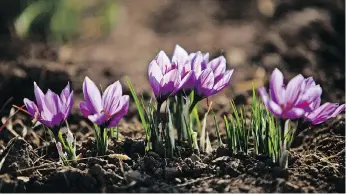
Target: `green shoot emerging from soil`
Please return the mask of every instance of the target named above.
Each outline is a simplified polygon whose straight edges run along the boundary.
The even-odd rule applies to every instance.
[[[60,158],[64,165],[71,165],[69,164],[75,162],[77,158],[76,155],[76,140],[73,135],[69,128],[69,126],[67,122],[66,123],[66,127],[60,129],[59,133],[58,134],[58,138],[60,141],[61,142],[57,142],[56,145]]]
[[[225,126],[226,130],[228,147],[229,147],[231,153],[234,153],[243,152],[247,154],[248,152],[249,145],[248,145],[250,133],[251,132],[247,126],[245,115],[245,111],[246,111],[244,107],[238,111],[233,101],[230,101],[233,110],[233,114],[229,120],[226,116],[224,116]]]
[[[201,123],[198,116],[197,103],[189,112],[190,102],[192,100],[193,92],[188,97],[181,95],[174,96],[166,100],[165,103],[154,102],[151,99],[146,105],[143,99],[139,99],[130,80],[127,78],[127,83],[137,108],[145,133],[147,145],[146,146],[146,151],[152,150],[158,153],[163,154],[168,157],[172,157],[174,155],[175,145],[175,135],[174,130],[177,130],[178,141],[183,142],[187,142],[191,149],[198,149],[196,134],[200,133],[201,129]],[[161,109],[165,110],[162,114]]]
[[[260,155],[264,155],[272,158],[273,162],[279,162],[281,167],[287,167],[288,150],[293,139],[294,131],[295,127],[291,127],[292,123],[290,120],[283,121],[274,117],[257,98],[255,90],[253,88],[253,94],[252,99],[251,110],[247,110],[243,107],[238,110],[232,100],[231,105],[233,112],[230,118],[224,117],[225,126],[227,138],[227,144],[231,153],[238,153],[242,152],[248,155],[251,139],[252,141],[255,154]],[[245,116],[247,112],[250,113],[249,119]],[[219,127],[215,124],[217,129]]]

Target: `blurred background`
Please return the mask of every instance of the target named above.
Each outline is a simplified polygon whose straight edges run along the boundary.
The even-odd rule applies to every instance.
[[[0,107],[12,97],[12,102],[4,108],[0,115],[7,115],[12,104],[22,105],[24,96],[33,99],[33,80],[45,91],[49,88],[58,93],[70,80],[76,93],[76,109],[82,96],[81,88],[85,75],[104,87],[120,79],[127,93],[124,77],[129,76],[137,91],[147,96],[151,95],[151,90],[147,80],[147,68],[149,63],[161,49],[171,56],[176,43],[180,45],[190,52],[198,51],[210,52],[212,57],[223,55],[227,58],[228,68],[235,68],[230,86],[220,95],[213,97],[214,104],[221,109],[233,97],[240,103],[245,103],[253,82],[256,87],[265,85],[272,70],[278,66],[288,79],[300,73],[306,76],[313,76],[323,88],[323,100],[335,102],[345,102],[345,0],[213,0],[53,0],[0,0]]]

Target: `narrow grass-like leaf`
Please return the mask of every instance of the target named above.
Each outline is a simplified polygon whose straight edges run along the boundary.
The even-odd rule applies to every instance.
[[[215,129],[217,134],[218,146],[221,147],[223,145],[222,140],[220,135],[219,124],[217,123],[216,116],[215,112],[212,110],[212,111],[214,122]]]
[[[130,90],[131,93],[136,105],[141,121],[143,126],[145,130],[146,136],[150,135],[148,125],[145,115],[145,108],[141,105],[143,105],[143,100],[142,103],[140,102],[136,93],[134,89],[133,85],[128,77],[126,77],[126,81]],[[148,137],[147,138],[148,140]]]
[[[227,142],[228,147],[231,153],[232,152],[233,152],[232,138],[230,130],[229,121],[228,123],[228,119],[225,115],[224,117],[224,121],[226,130]]]
[[[206,150],[206,129],[207,117],[210,111],[212,106],[212,102],[211,102],[206,113],[204,115],[203,122],[202,120],[203,123],[200,135],[200,148],[202,152],[205,152]]]

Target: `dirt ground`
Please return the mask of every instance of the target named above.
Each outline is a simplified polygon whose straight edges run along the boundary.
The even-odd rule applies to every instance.
[[[11,102],[0,111],[1,116],[8,116],[12,104],[22,106],[24,96],[33,99],[33,80],[45,91],[48,87],[58,92],[70,81],[77,97],[70,122],[79,142],[78,153],[91,158],[81,161],[73,167],[63,167],[57,164],[57,154],[54,146],[42,140],[46,135],[43,130],[30,128],[30,121],[25,115],[19,114],[14,117],[13,122],[23,121],[23,126],[14,123],[13,130],[20,134],[27,128],[25,137],[13,139],[13,133],[6,126],[0,133],[0,159],[4,158],[0,174],[0,192],[172,192],[345,192],[345,116],[341,115],[323,125],[311,128],[302,128],[301,133],[297,136],[290,154],[289,166],[288,170],[282,170],[263,156],[230,155],[222,147],[211,154],[196,155],[181,145],[183,156],[167,160],[152,152],[145,154],[142,129],[133,102],[128,115],[120,123],[122,142],[113,140],[108,154],[119,153],[128,155],[132,160],[122,161],[112,157],[94,158],[95,147],[89,122],[80,115],[78,105],[82,97],[82,84],[84,77],[88,76],[100,85],[105,86],[117,80],[121,81],[126,93],[129,93],[124,80],[126,75],[130,78],[138,92],[147,97],[152,95],[147,78],[147,69],[149,63],[161,49],[170,55],[176,43],[192,52],[198,50],[210,52],[212,56],[224,55],[227,59],[228,66],[235,69],[230,86],[223,92],[211,98],[219,115],[230,111],[229,100],[233,97],[237,105],[246,103],[254,82],[256,87],[267,84],[268,75],[276,67],[280,68],[288,79],[301,72],[305,76],[312,76],[323,87],[323,101],[345,103],[345,1],[335,0],[326,1],[320,0],[287,0],[275,1],[267,0],[187,1],[165,0],[122,0],[120,4],[119,17],[115,27],[107,37],[91,37],[86,33],[73,42],[63,45],[24,40],[4,38],[0,46],[0,104],[2,105],[12,97]]]

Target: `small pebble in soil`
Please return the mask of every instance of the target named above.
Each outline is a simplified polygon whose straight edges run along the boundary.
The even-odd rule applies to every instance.
[[[201,158],[195,154],[192,154],[190,158],[192,162],[202,161],[201,160]]]
[[[317,177],[319,174],[319,170],[317,168],[310,166],[309,169],[310,174],[313,176]]]
[[[284,183],[285,185],[286,180],[285,182],[285,179],[281,178],[276,178],[276,180],[275,180],[277,185],[279,186],[277,187],[281,187]]]
[[[102,185],[106,184],[105,183],[104,176],[105,178],[106,172],[99,164],[95,164],[94,166],[90,167],[88,172],[98,180],[98,182]]]
[[[88,159],[88,165],[90,166],[94,166],[92,165],[98,164],[102,166],[104,166],[108,163],[107,160],[105,160],[101,158],[91,157],[93,158]]]
[[[228,149],[224,147],[219,147],[216,151],[216,157],[229,156],[229,152],[230,153]]]
[[[213,164],[220,165],[218,164],[223,163],[229,161],[230,161],[230,157],[228,156],[221,156],[223,157],[219,157],[213,160],[212,163]]]
[[[78,163],[77,166],[77,168],[81,170],[85,170],[87,167],[88,166],[84,163]]]
[[[245,185],[241,185],[240,187],[239,185],[239,190],[242,192],[249,192],[250,189],[249,186]]]
[[[178,178],[175,178],[174,181],[177,185],[178,184],[182,183],[182,180]]]
[[[115,170],[116,169],[116,165],[112,164],[106,164],[104,167],[104,169],[109,170],[107,169]]]
[[[286,182],[286,183],[282,189],[282,193],[283,192],[299,193],[302,192],[299,186],[296,185],[290,182]]]
[[[128,165],[130,164],[124,163],[123,162],[123,167],[124,171],[128,171],[132,168]]]
[[[192,166],[193,164],[193,162],[191,158],[185,158],[184,161],[188,166]]]
[[[85,154],[85,157],[92,157],[93,154],[91,150],[87,150]]]
[[[166,180],[171,180],[180,175],[180,173],[178,169],[176,168],[165,168],[165,176]]]
[[[289,175],[289,173],[287,169],[284,169],[280,167],[273,167],[272,170],[272,176],[278,178],[283,178],[287,179]]]
[[[156,168],[154,172],[154,176],[158,178],[164,177],[163,176],[163,169],[161,168]]]

